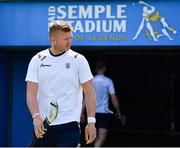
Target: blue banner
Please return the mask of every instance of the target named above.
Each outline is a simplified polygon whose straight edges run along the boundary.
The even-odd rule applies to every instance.
[[[73,38],[73,45],[76,46],[141,46],[166,45],[179,46],[180,44],[180,5],[180,1],[164,1],[166,0],[158,1],[145,1],[147,2],[141,1],[112,1],[108,2],[102,1],[93,1],[84,3],[79,1],[75,3],[73,1],[69,2],[18,2],[14,3],[10,2],[6,2],[0,3],[0,46],[49,46],[50,42],[48,39],[48,25],[50,22],[58,19],[68,21],[74,29]]]

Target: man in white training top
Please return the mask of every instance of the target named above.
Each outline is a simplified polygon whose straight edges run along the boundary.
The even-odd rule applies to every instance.
[[[72,30],[71,26],[67,23],[62,21],[55,21],[50,24],[49,31],[49,38],[51,42],[51,47],[36,54],[31,60],[29,64],[27,73],[26,77],[27,87],[27,104],[31,114],[33,118],[34,128],[34,134],[38,139],[34,146],[39,146],[44,147],[48,146],[55,147],[75,147],[80,145],[80,131],[79,127],[80,117],[82,105],[82,92],[83,90],[86,97],[87,114],[88,122],[85,131],[85,137],[88,144],[94,141],[96,137],[95,118],[95,112],[96,104],[93,84],[92,80],[93,78],[88,62],[84,56],[70,49],[72,41]],[[57,117],[48,128],[47,131],[43,130],[42,123],[45,118],[48,114],[49,105],[52,100],[56,100],[59,109]]]

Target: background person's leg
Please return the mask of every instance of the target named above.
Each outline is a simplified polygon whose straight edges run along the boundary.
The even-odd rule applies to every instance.
[[[94,145],[95,147],[99,147],[103,146],[103,145],[105,141],[107,136],[108,130],[103,128],[97,128],[97,135]]]

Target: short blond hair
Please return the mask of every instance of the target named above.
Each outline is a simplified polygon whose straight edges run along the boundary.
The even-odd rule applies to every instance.
[[[49,37],[53,34],[58,31],[62,31],[67,32],[72,31],[72,28],[70,24],[64,21],[57,20],[57,21],[50,22],[49,27]]]

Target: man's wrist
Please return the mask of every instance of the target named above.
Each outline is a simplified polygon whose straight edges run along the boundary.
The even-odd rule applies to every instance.
[[[34,120],[41,115],[39,114],[41,113],[36,113],[32,116],[33,120]]]
[[[96,118],[94,117],[87,117],[87,123],[91,123],[95,124],[96,122]]]
[[[36,122],[40,120],[42,120],[41,114],[39,113],[35,113],[37,114],[34,114],[32,118],[33,118],[33,124],[34,126]]]

